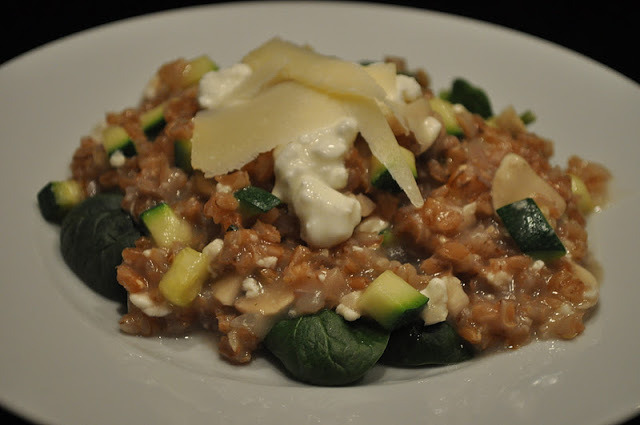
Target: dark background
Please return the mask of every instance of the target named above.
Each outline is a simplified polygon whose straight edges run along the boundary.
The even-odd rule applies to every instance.
[[[632,12],[632,2],[611,1],[594,3],[582,1],[550,1],[470,2],[450,0],[446,1],[422,1],[420,6],[413,6],[416,1],[373,1],[379,3],[389,3],[417,7],[469,17],[489,22],[530,34],[573,50],[601,63],[635,81],[640,83],[640,74],[638,65],[640,16]],[[73,0],[63,1],[7,0],[0,11],[0,39],[2,44],[0,64],[43,44],[74,33],[106,23],[152,12],[215,2],[199,0],[127,0],[111,0],[102,2]],[[29,424],[7,413],[10,424]],[[4,412],[0,406],[0,414]]]
[[[584,1],[481,1],[471,2],[451,0],[443,1],[373,1],[379,3],[390,3],[404,5],[421,4],[423,8],[465,16],[494,23],[540,37],[578,52],[606,65],[636,81],[640,81],[640,68],[637,64],[640,16],[632,11],[633,2],[613,1],[602,1],[595,3]],[[216,2],[201,0],[111,0],[107,1],[77,0],[57,1],[53,0],[6,0],[1,8],[0,18],[3,44],[1,62],[57,38],[112,21],[156,11]]]

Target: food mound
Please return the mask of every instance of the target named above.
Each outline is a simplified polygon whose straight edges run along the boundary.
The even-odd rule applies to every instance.
[[[247,364],[262,348],[272,353],[295,379],[318,385],[341,385],[355,382],[377,363],[401,366],[441,365],[462,362],[488,349],[517,348],[536,339],[571,339],[582,333],[586,317],[598,301],[599,289],[588,247],[586,218],[603,204],[610,175],[602,165],[571,156],[565,169],[551,164],[553,143],[527,130],[534,117],[531,112],[518,114],[512,105],[495,115],[485,91],[458,77],[448,89],[435,94],[425,71],[410,71],[401,57],[356,63],[317,53],[313,50],[275,37],[247,54],[239,63],[222,69],[206,56],[166,63],[153,75],[138,106],[110,114],[74,151],[69,179],[49,182],[37,196],[44,218],[60,224],[61,251],[66,262],[82,280],[102,295],[126,301],[127,311],[120,319],[120,331],[136,336],[181,335],[204,330],[217,337],[220,355],[233,364]]]

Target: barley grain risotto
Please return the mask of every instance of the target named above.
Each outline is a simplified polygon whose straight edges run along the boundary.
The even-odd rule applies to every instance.
[[[218,340],[219,354],[233,364],[245,364],[266,350],[296,379],[316,385],[341,385],[355,382],[377,363],[401,366],[430,366],[457,363],[496,349],[515,349],[538,339],[571,339],[580,335],[599,298],[598,276],[589,249],[586,220],[605,203],[610,174],[603,165],[573,155],[563,167],[552,163],[553,142],[528,130],[535,113],[508,105],[496,114],[485,91],[466,80],[474,70],[459,70],[450,87],[435,91],[425,71],[410,69],[401,57],[352,62],[316,52],[313,48],[274,37],[249,52],[236,63],[222,68],[207,56],[173,60],[161,66],[142,91],[140,104],[112,113],[83,138],[71,158],[69,178],[49,182],[37,195],[44,218],[60,225],[62,257],[84,282],[101,294],[127,303],[119,324],[121,333],[140,336],[179,335],[205,330]]]

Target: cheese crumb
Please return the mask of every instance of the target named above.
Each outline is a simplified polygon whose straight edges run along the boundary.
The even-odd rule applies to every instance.
[[[113,152],[109,158],[110,165],[115,168],[123,167],[126,162],[126,157],[122,152],[121,150],[115,150],[117,151]]]
[[[426,308],[423,309],[421,315],[424,321],[425,325],[429,325],[445,321],[448,315],[447,303],[448,299],[447,288],[446,282],[441,278],[432,278],[429,282],[426,288],[419,292],[429,298]]]
[[[200,80],[198,100],[201,107],[208,109],[214,109],[219,107],[225,103],[231,97],[233,93],[243,82],[249,78],[252,72],[251,67],[245,64],[239,63],[228,68],[207,72]]]
[[[139,292],[135,293],[129,293],[129,301],[137,307],[141,309],[147,316],[154,317],[162,317],[168,315],[171,311],[171,309],[167,303],[163,301],[159,302],[154,301],[149,295],[148,292]]]
[[[340,303],[336,308],[336,313],[342,316],[345,320],[350,321],[355,321],[361,317],[361,313],[358,306],[358,300],[362,292],[363,291],[354,291],[345,295],[340,299]]]
[[[249,277],[244,279],[242,283],[242,290],[244,291],[247,298],[255,298],[262,293],[262,287],[258,281],[253,278]]]

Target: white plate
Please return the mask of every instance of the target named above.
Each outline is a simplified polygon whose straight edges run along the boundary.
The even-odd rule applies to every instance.
[[[490,25],[446,15],[393,7],[324,3],[309,4],[262,3],[198,7],[153,15],[108,25],[49,44],[0,67],[0,139],[5,147],[0,170],[3,204],[0,303],[0,403],[36,421],[63,425],[130,423],[175,424],[206,423],[243,424],[388,424],[399,420],[432,424],[557,423],[606,424],[637,414],[640,403],[640,345],[636,325],[640,289],[635,271],[640,239],[640,201],[636,166],[640,153],[637,132],[640,91],[636,84],[602,66],[559,47]],[[437,89],[447,86],[453,77],[463,76],[487,90],[497,110],[511,103],[521,110],[530,108],[539,116],[533,130],[555,141],[559,165],[572,153],[607,164],[614,173],[612,205],[592,219],[590,242],[604,270],[601,305],[588,323],[585,333],[572,342],[534,343],[518,351],[481,358],[459,367],[410,370],[376,368],[360,386],[345,388],[314,388],[291,382],[262,358],[247,367],[232,367],[219,360],[211,341],[198,337],[183,339],[147,339],[127,337],[117,331],[117,307],[87,291],[64,265],[57,249],[57,228],[42,222],[34,196],[47,180],[66,177],[70,156],[82,137],[109,110],[118,110],[136,103],[146,81],[159,65],[174,58],[208,53],[223,65],[232,64],[248,51],[275,35],[300,43],[309,43],[321,52],[352,60],[379,58],[390,53],[408,58],[410,66],[427,68]]]

